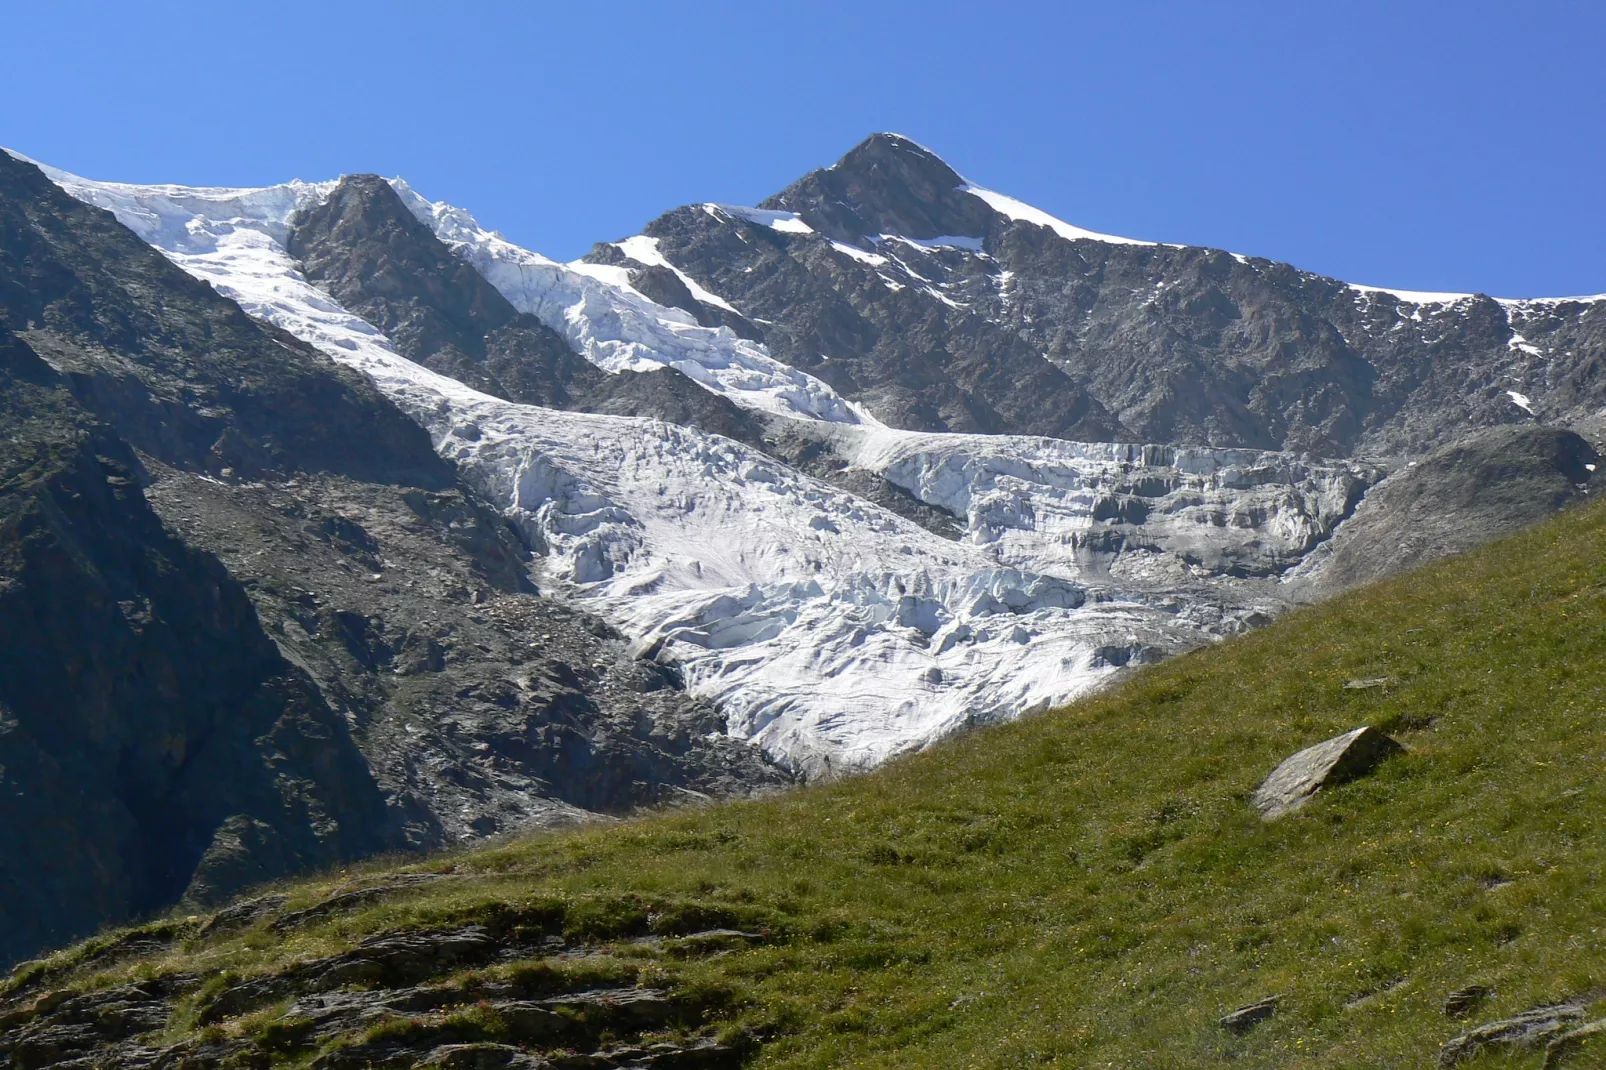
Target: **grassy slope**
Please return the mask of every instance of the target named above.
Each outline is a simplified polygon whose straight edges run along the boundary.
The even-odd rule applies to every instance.
[[[713,807],[461,853],[426,865],[483,875],[419,891],[289,938],[192,939],[181,952],[138,969],[254,968],[345,945],[362,933],[500,898],[685,897],[745,905],[772,918],[785,938],[772,945],[673,967],[692,979],[735,989],[740,1021],[770,1035],[759,1066],[1424,1066],[1459,1027],[1440,1011],[1445,993],[1475,980],[1497,988],[1481,1019],[1606,983],[1606,839],[1598,818],[1606,804],[1606,510],[1592,506],[1479,552],[1290,616],[1253,635],[1142,671],[1124,687],[1066,709],[958,739],[864,777],[756,802]],[[1267,826],[1250,813],[1246,796],[1287,753],[1366,722],[1386,727],[1410,749],[1369,778],[1324,793],[1298,814]],[[1285,994],[1284,1011],[1241,1039],[1214,1024],[1220,1013],[1272,993]],[[1343,689],[1346,679],[1388,675],[1388,691]],[[335,881],[297,885],[298,901],[314,901]]]

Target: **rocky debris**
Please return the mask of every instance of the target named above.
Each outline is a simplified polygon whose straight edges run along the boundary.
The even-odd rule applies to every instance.
[[[1489,997],[1492,991],[1488,985],[1472,984],[1451,992],[1446,998],[1442,1008],[1448,1017],[1457,1018],[1465,1018]]]
[[[673,670],[633,662],[624,637],[594,615],[531,590],[524,575],[496,584],[471,565],[472,546],[506,537],[506,528],[464,493],[395,496],[367,485],[303,476],[293,484],[218,485],[164,469],[149,494],[166,521],[192,542],[218,547],[225,564],[241,578],[275,642],[347,712],[356,741],[390,804],[398,845],[420,850],[517,829],[551,828],[678,800],[690,792],[716,797],[781,786],[791,781],[753,748],[722,736],[726,720],[711,704],[688,697]],[[384,560],[378,580],[339,543],[321,537],[331,517],[364,531]]]
[[[128,1068],[173,1065],[199,1068],[256,1067],[287,1058],[313,1066],[595,1068],[653,1067],[718,1068],[739,1066],[747,1044],[722,1042],[712,1034],[724,997],[712,990],[686,990],[663,966],[673,959],[707,956],[765,940],[765,930],[699,928],[708,918],[756,918],[745,907],[726,910],[705,904],[651,903],[628,897],[575,908],[556,903],[479,909],[479,920],[374,933],[344,952],[291,962],[253,977],[168,975],[104,988],[63,988],[24,998],[13,984],[0,1005],[0,1058],[24,1070],[76,1066],[92,1055],[97,1067]],[[168,1033],[176,1009],[195,1015],[195,1027]],[[630,957],[614,957],[611,939],[632,944]],[[381,882],[387,894],[410,886],[402,879]],[[653,982],[643,983],[643,970],[651,962]]]
[[[1287,759],[1272,772],[1254,793],[1251,801],[1265,820],[1274,820],[1300,807],[1318,790],[1345,782],[1368,773],[1386,758],[1404,750],[1395,740],[1367,725],[1300,751]]]
[[[1441,1047],[1438,1062],[1440,1067],[1452,1067],[1472,1058],[1488,1048],[1524,1050],[1546,1046],[1573,1030],[1586,1016],[1587,1000],[1538,1007],[1509,1018],[1487,1023],[1449,1041]]]
[[[1233,1011],[1219,1019],[1219,1025],[1228,1031],[1240,1035],[1246,1033],[1262,1022],[1274,1016],[1278,1009],[1281,997],[1271,996]]]

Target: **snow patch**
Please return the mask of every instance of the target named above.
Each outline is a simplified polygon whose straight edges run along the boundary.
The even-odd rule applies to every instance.
[[[880,266],[889,262],[887,258],[861,249],[852,245],[832,240],[831,245],[833,249],[853,259],[871,266]]]
[[[977,186],[968,184],[958,187],[962,191],[977,197],[994,210],[1013,220],[1029,223],[1050,229],[1068,240],[1091,240],[1114,244],[1145,246],[1154,246],[1158,243],[1098,233],[1077,227],[1032,206],[1000,193]]]
[[[977,254],[985,255],[982,238],[948,235],[925,239],[918,239],[902,235],[882,234],[871,240],[878,242],[895,241],[908,244],[924,251],[931,251],[945,249],[958,249]]]
[[[1401,290],[1350,283],[1349,289],[1364,294],[1388,294],[1405,303],[1422,305],[1437,304],[1451,304],[1470,299],[1476,295],[1464,293],[1447,293]]]
[[[815,232],[796,213],[784,211],[766,210],[732,205],[708,203],[703,205],[704,209],[717,217],[719,213],[738,218],[785,233],[810,234]]]
[[[1542,350],[1532,344],[1522,335],[1514,332],[1507,344],[1510,351],[1519,351],[1532,356],[1542,356]]]
[[[1514,404],[1525,411],[1530,415],[1535,415],[1532,405],[1531,399],[1527,396],[1517,391],[1506,391],[1507,395]]]
[[[1591,304],[1599,302],[1606,302],[1606,293],[1591,295],[1559,297],[1524,298],[1495,298],[1497,302],[1511,310],[1516,309],[1520,310],[1522,306],[1533,305],[1553,305],[1577,303],[1582,304]]]
[[[662,267],[673,272],[698,302],[741,315],[739,311],[724,299],[701,286],[696,280],[669,261],[661,252],[658,239],[644,235],[637,235],[614,244],[629,257],[643,264]]]

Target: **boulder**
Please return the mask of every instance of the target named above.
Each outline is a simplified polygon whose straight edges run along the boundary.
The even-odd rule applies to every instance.
[[[1278,766],[1255,792],[1252,801],[1265,820],[1273,820],[1301,806],[1319,789],[1353,779],[1369,772],[1384,759],[1403,750],[1397,742],[1377,729],[1368,726],[1359,728],[1296,753]]]

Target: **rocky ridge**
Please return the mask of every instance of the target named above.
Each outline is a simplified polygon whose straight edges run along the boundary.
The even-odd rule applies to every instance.
[[[819,377],[894,426],[925,430],[985,431],[1307,451],[1327,456],[1420,454],[1474,427],[1542,421],[1565,424],[1594,417],[1606,402],[1601,362],[1606,351],[1606,299],[1501,300],[1481,295],[1416,294],[1355,286],[1270,261],[1216,250],[1118,239],[1081,230],[1002,195],[972,185],[930,151],[898,135],[876,134],[827,169],[814,172],[753,209],[694,204],[663,215],[614,251],[651,245],[652,255],[763,328],[769,353]],[[1106,422],[1098,435],[1073,429],[1083,412]]]

